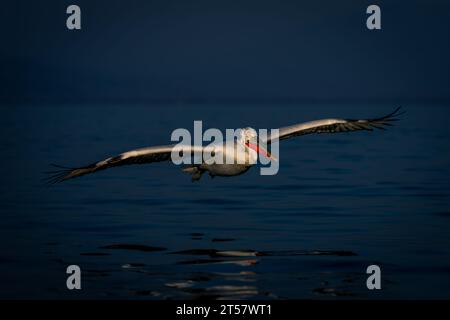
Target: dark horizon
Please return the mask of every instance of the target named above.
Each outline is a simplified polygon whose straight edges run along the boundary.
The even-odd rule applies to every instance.
[[[82,10],[82,30],[69,32],[65,26],[67,1],[51,1],[45,5],[38,3],[4,3],[2,21],[6,35],[0,58],[2,68],[0,104],[38,103],[112,103],[116,102],[159,103],[190,103],[218,101],[271,103],[275,101],[283,103],[343,101],[397,101],[450,102],[450,43],[448,39],[450,28],[450,3],[443,1],[376,1],[382,11],[382,30],[370,31],[365,27],[366,9],[373,2],[361,1],[358,5],[351,1],[308,3],[285,1],[276,5],[269,1],[246,1],[238,5],[222,1],[187,3],[180,1],[98,1],[94,3],[80,0],[76,2]]]
[[[360,98],[356,99],[348,98],[343,99],[321,98],[303,98],[299,99],[293,98],[268,98],[264,99],[252,98],[174,98],[165,98],[129,99],[113,97],[108,98],[82,99],[59,98],[59,99],[54,98],[48,99],[44,98],[16,100],[11,101],[5,100],[0,102],[0,107],[5,107],[17,105],[30,106],[39,106],[46,105],[50,106],[59,105],[75,105],[80,106],[87,105],[108,106],[119,105],[130,106],[139,105],[157,106],[164,105],[171,106],[184,105],[188,106],[193,105],[207,106],[216,105],[236,106],[249,105],[271,106],[276,105],[291,107],[289,106],[337,105],[356,105],[360,104],[369,105],[392,105],[392,107],[400,106],[404,107],[418,105],[443,105],[447,106],[450,102],[450,98],[401,98],[379,99],[368,99]]]

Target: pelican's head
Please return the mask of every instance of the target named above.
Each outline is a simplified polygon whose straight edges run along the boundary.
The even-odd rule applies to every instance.
[[[257,133],[255,129],[249,127],[245,128],[239,129],[238,138],[239,141],[244,145],[251,142],[252,143],[257,144]]]
[[[250,127],[240,129],[238,140],[241,144],[245,146],[246,149],[254,150],[255,151],[259,154],[267,158],[272,160],[276,160],[276,159],[272,157],[270,153],[262,146],[258,142],[258,136],[256,130]]]

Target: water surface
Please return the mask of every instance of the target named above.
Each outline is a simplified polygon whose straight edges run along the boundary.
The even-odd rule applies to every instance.
[[[396,105],[345,106],[341,105],[233,106],[191,105],[131,106],[127,105],[41,106],[2,106],[0,147],[2,151],[0,197],[0,298],[120,298],[166,299],[223,298],[266,299],[303,298],[311,299],[450,298],[450,190],[449,109],[445,106],[403,105],[407,112],[397,126],[384,131],[298,137],[280,143],[280,170],[277,176],[260,176],[257,167],[239,177],[210,179],[206,174],[199,183],[192,183],[189,176],[170,163],[114,168],[49,188],[40,181],[51,162],[66,165],[84,165],[133,148],[168,143],[173,129],[181,127],[192,129],[194,120],[203,120],[205,127],[234,128],[249,126],[256,128],[272,128],[325,117],[364,117],[379,116],[391,111]],[[371,264],[381,265],[383,290],[374,292],[366,290],[366,268]],[[82,268],[82,291],[67,291],[65,268],[75,263]]]

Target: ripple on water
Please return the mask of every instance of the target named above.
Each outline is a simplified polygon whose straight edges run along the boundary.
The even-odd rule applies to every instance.
[[[135,244],[114,244],[112,245],[108,245],[99,247],[99,249],[104,249],[125,250],[138,251],[147,252],[164,251],[168,249],[161,247],[157,247],[145,245]]]

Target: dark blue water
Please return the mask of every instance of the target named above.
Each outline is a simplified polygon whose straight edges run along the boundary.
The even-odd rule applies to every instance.
[[[122,298],[167,299],[208,297],[264,299],[289,298],[337,299],[360,298],[450,298],[450,129],[448,125],[450,110],[446,106],[402,105],[407,112],[396,126],[383,131],[297,137],[280,143],[280,170],[277,176],[260,176],[257,167],[239,177],[211,179],[206,175],[197,183],[192,183],[189,176],[170,163],[114,168],[49,188],[40,181],[50,164],[84,165],[133,148],[168,143],[172,130],[179,127],[192,128],[194,120],[203,120],[205,127],[234,128],[249,126],[256,128],[273,128],[325,117],[374,117],[390,112],[396,105],[347,106],[343,105],[263,106],[189,105],[165,106],[2,106],[0,121],[1,176],[0,193],[0,298]],[[66,266],[76,264],[82,268],[82,290],[75,292],[66,289]],[[382,291],[366,290],[366,267],[375,263],[382,268]]]

